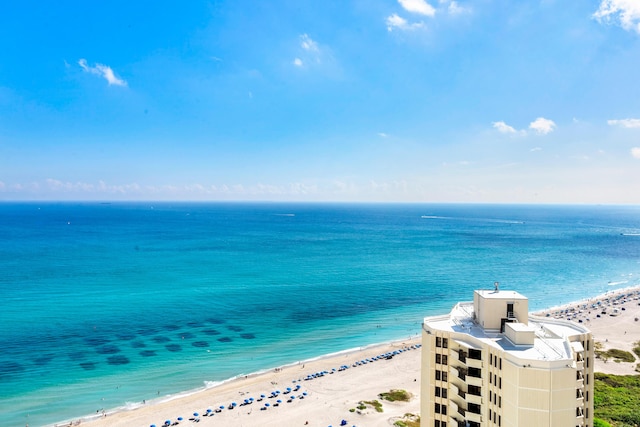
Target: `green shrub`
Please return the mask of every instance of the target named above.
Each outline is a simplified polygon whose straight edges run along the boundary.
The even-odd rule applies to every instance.
[[[633,351],[640,359],[640,342],[635,342],[634,345]]]
[[[397,427],[420,427],[420,417],[417,415],[412,414],[407,412],[401,420],[398,420],[394,422],[394,426]]]
[[[614,359],[615,362],[627,362],[631,363],[635,361],[635,357],[629,352],[623,350],[617,349],[610,349],[605,351],[595,351],[596,355],[602,359],[606,361],[610,358]]]
[[[607,422],[613,426],[618,427],[632,427],[640,425],[640,375],[635,375],[619,376],[599,373],[595,373],[594,378],[594,417]]]
[[[404,390],[397,389],[393,389],[388,392],[383,392],[378,395],[381,399],[393,402],[394,401],[402,401],[407,402],[411,399],[411,394]]]
[[[598,418],[594,418],[594,427],[612,427],[610,423],[607,422]]]
[[[372,400],[374,401],[364,401],[359,403],[364,404],[372,406],[377,412],[383,412],[382,404],[377,400]]]

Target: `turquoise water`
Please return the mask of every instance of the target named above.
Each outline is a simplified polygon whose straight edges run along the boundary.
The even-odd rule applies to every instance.
[[[528,296],[533,310],[640,283],[640,207],[578,206],[292,204],[8,203],[0,205],[0,349],[0,412],[5,426],[38,426],[199,388],[216,381],[345,349],[419,334],[423,316],[447,312],[459,299],[471,300],[473,288],[491,288],[499,280],[503,289],[514,289]]]

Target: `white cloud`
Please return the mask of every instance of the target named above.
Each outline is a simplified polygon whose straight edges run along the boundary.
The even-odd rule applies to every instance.
[[[407,30],[413,30],[425,27],[422,22],[410,23],[405,19],[396,14],[393,14],[386,18],[386,23],[388,31],[393,31],[394,29]]]
[[[530,152],[535,152],[542,151],[542,148],[540,147],[535,147],[531,149],[530,148]]]
[[[501,133],[508,134],[513,134],[517,133],[516,129],[515,129],[511,126],[507,125],[504,121],[500,121],[496,122],[493,122],[491,125]]]
[[[634,158],[639,159],[640,159],[640,147],[633,147],[631,150],[631,154]]]
[[[327,48],[323,48],[307,34],[306,33],[299,36],[299,45],[301,49],[298,51],[298,55],[292,62],[294,66],[299,67],[307,66],[310,64],[318,64],[331,62],[331,55]]]
[[[300,36],[301,42],[301,46],[304,50],[314,52],[319,52],[319,48],[317,43],[310,38],[307,34],[304,34]]]
[[[533,130],[539,134],[543,134],[543,135],[547,134],[551,132],[555,129],[556,125],[552,120],[547,119],[540,117],[534,121],[530,123],[529,128]]]
[[[429,4],[424,0],[398,0],[399,3],[403,8],[409,12],[423,15],[428,16],[435,16],[435,9]]]
[[[106,79],[109,85],[124,86],[128,85],[125,80],[118,78],[110,67],[102,64],[97,64],[93,67],[88,65],[86,59],[80,59],[78,63],[82,69],[86,72],[97,75]]]
[[[382,138],[387,138],[388,136],[389,135],[383,132],[379,132],[378,135],[379,136]]]
[[[600,22],[610,23],[613,22],[619,25],[624,29],[630,31],[634,31],[640,35],[640,2],[637,0],[602,0],[598,9],[592,16]]]
[[[617,119],[613,120],[608,120],[607,123],[611,126],[618,126],[626,128],[640,128],[640,119]]]
[[[448,5],[447,10],[448,13],[452,15],[460,15],[462,14],[471,12],[471,10],[470,9],[466,7],[460,6],[458,2],[454,0],[451,0]],[[445,4],[448,2],[445,0],[440,0],[441,3]]]

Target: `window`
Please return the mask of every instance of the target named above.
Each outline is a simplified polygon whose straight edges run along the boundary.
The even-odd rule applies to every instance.
[[[443,338],[442,343],[442,347],[444,348],[448,348],[448,340],[447,338]]]
[[[441,397],[441,388],[439,387],[435,387],[435,396],[437,397]]]
[[[498,403],[498,407],[501,408],[501,396],[499,396]]]
[[[447,407],[446,405],[442,405],[441,408],[441,412],[443,415],[447,415]]]
[[[473,349],[469,349],[469,358],[476,360],[482,360],[482,354],[481,350]]]
[[[468,375],[472,377],[479,378],[481,378],[481,370],[477,368],[470,367],[469,369],[468,367]]]
[[[448,364],[448,356],[446,355],[442,355],[442,364]]]
[[[439,403],[435,403],[435,407],[434,409],[435,413],[440,413],[441,409],[441,405]]]
[[[489,363],[491,366],[493,363],[493,354],[490,354],[490,358]]]
[[[436,347],[442,347],[442,338],[440,337],[436,337],[435,339],[435,343]]]
[[[446,388],[442,388],[442,398],[447,398],[447,390]]]
[[[447,372],[443,371],[442,374],[442,381],[448,381],[448,376]]]
[[[434,427],[442,427],[441,424],[442,423],[438,420],[435,420],[434,423]]]
[[[440,354],[436,354],[435,357],[435,363],[437,364],[441,364],[442,362],[442,355]]]
[[[498,388],[501,389],[501,376],[499,379]]]
[[[502,367],[502,360],[500,357],[499,362],[499,368],[501,371]]]
[[[435,379],[437,380],[441,380],[441,371],[437,370],[435,372]]]

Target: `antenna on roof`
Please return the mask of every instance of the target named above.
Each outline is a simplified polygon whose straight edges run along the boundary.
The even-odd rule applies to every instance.
[[[499,282],[495,281],[497,282],[494,282],[494,288],[495,292],[499,292]]]

